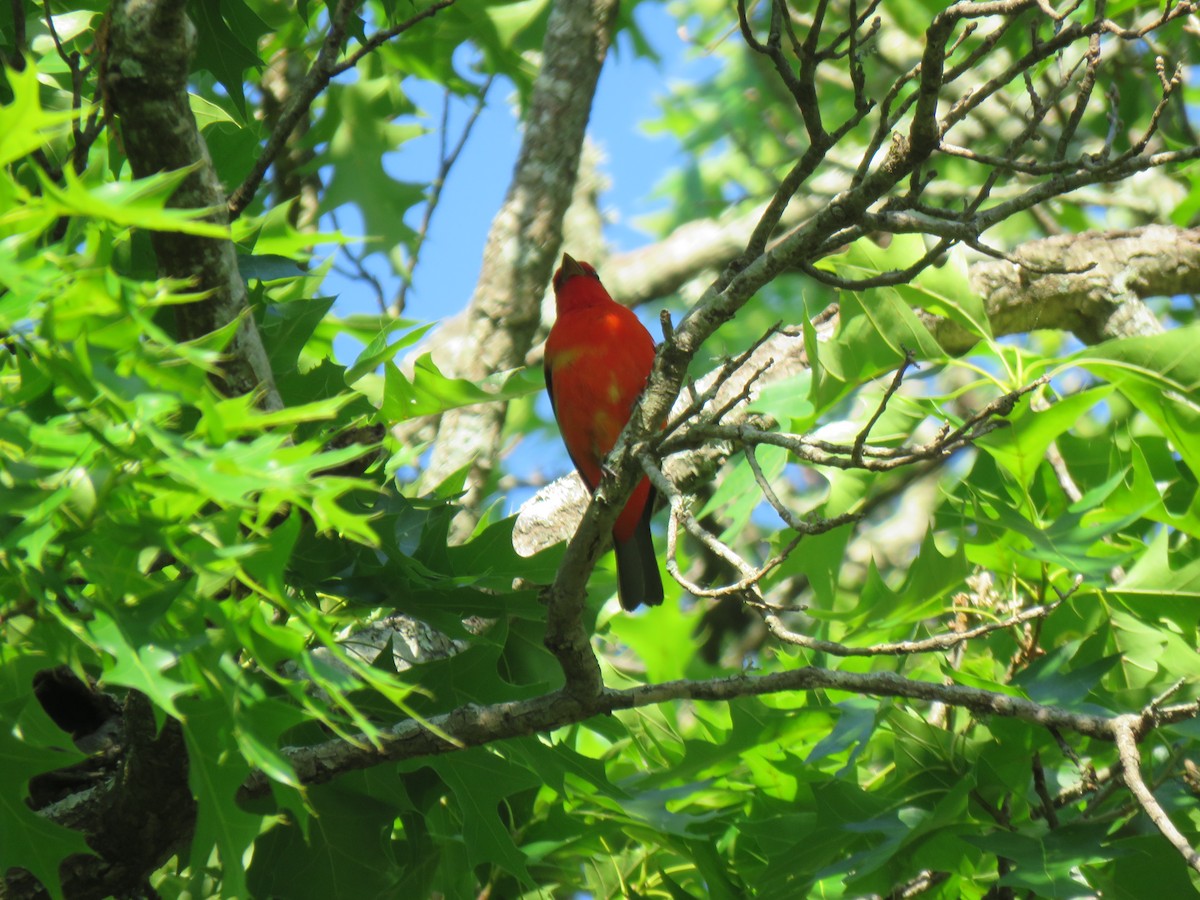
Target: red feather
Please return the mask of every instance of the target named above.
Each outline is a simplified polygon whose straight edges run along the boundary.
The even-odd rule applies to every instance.
[[[602,477],[602,462],[615,444],[649,378],[655,351],[653,338],[632,311],[612,300],[592,266],[565,255],[553,281],[557,304],[557,319],[549,334],[545,349],[545,377],[554,412],[569,454],[587,487],[594,491]],[[613,528],[621,605],[629,611],[641,604],[658,605],[663,601],[663,588],[649,528],[655,493],[645,477],[637,485]]]

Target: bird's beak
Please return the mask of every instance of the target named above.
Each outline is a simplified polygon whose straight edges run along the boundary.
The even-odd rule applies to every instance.
[[[581,264],[569,255],[564,252],[559,273],[562,282],[573,276],[586,276],[588,273]]]

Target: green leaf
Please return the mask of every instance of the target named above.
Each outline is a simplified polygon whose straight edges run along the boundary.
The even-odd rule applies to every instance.
[[[246,395],[212,403],[205,411],[205,421],[196,433],[208,437],[220,436],[222,442],[238,437],[257,434],[272,428],[333,419],[344,406],[356,399],[356,395],[347,392],[333,397],[266,412],[260,411],[253,395]],[[323,466],[332,468],[371,450],[367,445],[341,449],[334,458],[326,460]],[[322,466],[320,454],[314,453],[309,465]]]
[[[46,749],[33,748],[4,731],[0,733],[0,817],[4,830],[4,839],[0,844],[0,870],[7,872],[12,867],[24,868],[37,878],[54,898],[64,898],[59,875],[59,866],[69,855],[92,854],[81,833],[54,823],[30,810],[24,801],[27,791],[28,779],[32,776],[58,767],[62,762]]]
[[[1039,703],[1075,709],[1097,686],[1105,675],[1120,662],[1119,657],[1112,655],[1081,665],[1076,656],[1079,649],[1078,643],[1072,642],[1057,647],[1047,654],[1031,662],[1028,667],[1014,676],[1011,683],[1022,689],[1029,698]]]
[[[1170,619],[1164,615],[1164,621],[1156,621],[1152,616],[1160,604],[1147,602],[1131,607],[1138,616],[1116,609],[1111,614],[1113,643],[1119,653],[1126,684],[1134,689],[1145,689],[1158,684],[1162,676],[1191,679],[1200,676],[1200,655],[1193,644],[1183,639],[1170,624]]]
[[[1032,559],[1060,566],[1067,571],[1079,573],[1090,579],[1101,579],[1116,565],[1121,565],[1131,554],[1100,546],[1101,541],[1142,519],[1143,510],[1118,518],[1090,514],[1091,510],[1082,505],[1082,500],[1049,524],[1032,523],[1006,505],[993,506],[998,522],[1004,529],[1022,536],[1029,542],[1029,546],[1018,548],[1019,553]],[[1118,475],[1110,486],[1110,491],[1120,479]],[[1101,554],[1096,553],[1097,548],[1103,550]]]
[[[911,305],[955,322],[971,334],[987,340],[992,339],[992,331],[982,298],[970,287],[966,257],[963,247],[959,246],[951,250],[946,264],[927,267],[913,282],[896,286],[897,293]],[[911,241],[915,259],[924,254],[924,242],[917,235],[894,235],[893,246],[903,241]]]
[[[517,521],[517,516],[511,516],[488,525],[482,532],[475,535],[467,543],[444,547],[447,571],[461,573],[479,586],[511,589],[513,578],[524,578],[535,582],[548,583],[552,581],[562,554],[558,549],[550,549],[529,557],[521,556],[513,547],[512,533]]]
[[[852,618],[852,622],[882,630],[897,626],[906,626],[940,612],[948,611],[952,605],[945,599],[949,593],[961,590],[971,570],[963,544],[958,544],[954,552],[948,555],[939,552],[933,532],[927,532],[920,543],[916,557],[908,567],[903,581],[897,590],[892,591],[878,573],[873,561],[868,579],[860,594],[861,602]]]
[[[280,304],[271,304],[264,311],[259,328],[274,372],[281,375],[298,370],[301,354],[309,340],[334,303],[336,298],[313,298]]]
[[[47,659],[33,655],[19,656],[10,648],[0,647],[0,669],[5,698],[0,702],[0,716],[5,724],[0,730],[0,839],[0,873],[7,873],[12,866],[26,869],[43,884],[52,897],[63,898],[59,874],[59,864],[72,854],[92,854],[81,833],[54,823],[30,809],[26,802],[30,779],[37,775],[75,764],[83,757],[70,746],[69,737],[50,723],[31,690],[34,671],[49,664]]]
[[[64,183],[60,186],[51,181],[40,169],[36,170],[49,208],[63,216],[81,216],[107,221],[120,226],[190,234],[203,237],[228,239],[229,232],[226,226],[203,220],[208,210],[166,208],[166,204],[175,189],[190,174],[191,169],[160,173],[130,182],[111,183],[89,188],[68,167],[63,174]]]
[[[39,94],[38,73],[34,66],[29,66],[20,71],[5,66],[4,77],[13,95],[11,101],[0,106],[0,169],[28,155],[69,130],[70,122],[78,115],[75,110],[46,111],[42,107]]]
[[[295,822],[281,821],[254,842],[254,856],[246,877],[251,897],[366,897],[399,896],[393,893],[402,874],[395,860],[390,840],[400,809],[368,784],[364,775],[357,773],[339,778],[334,784],[313,786],[306,793],[314,814],[306,836]]]
[[[544,12],[548,4],[548,0],[516,0],[516,2],[497,4],[488,4],[485,8],[485,14],[491,22],[499,45],[506,46],[512,44],[515,37],[530,27]]]
[[[1105,830],[1102,825],[1085,824],[1063,827],[1043,835],[998,831],[985,835],[964,835],[962,839],[990,853],[1011,861],[1014,868],[1000,879],[1000,884],[1033,892],[1036,896],[1069,900],[1094,896],[1094,892],[1086,882],[1082,882],[1076,873],[1081,866],[1089,866],[1105,861],[1108,855],[1104,846]]]
[[[235,0],[189,0],[188,13],[197,30],[197,40],[195,65],[212,73],[233,100],[243,118],[247,117],[243,73],[248,69],[262,69],[264,65],[257,52],[257,40],[270,29],[250,8],[246,3]]]
[[[1122,580],[1110,589],[1113,594],[1135,601],[1140,597],[1173,597],[1193,600],[1200,599],[1200,545],[1194,540],[1186,540],[1173,547],[1168,530],[1159,530]]]
[[[237,793],[252,769],[240,754],[229,753],[234,725],[228,709],[220,699],[209,697],[194,697],[181,700],[183,733],[188,747],[188,768],[189,784],[197,801],[197,815],[190,856],[190,866],[195,887],[200,890],[212,851],[216,849],[221,854],[221,897],[247,897],[243,854],[254,841],[261,827],[261,818],[242,809],[237,800]]]
[[[844,771],[849,769],[857,756],[875,731],[879,710],[877,704],[860,701],[846,701],[835,705],[840,712],[835,726],[832,731],[818,742],[810,752],[805,761],[810,764],[815,764],[832,755],[840,755],[850,750]]]
[[[413,345],[433,327],[433,323],[419,325],[405,320],[393,319],[381,324],[377,332],[350,368],[345,372],[346,385],[353,386],[363,377],[394,357],[399,351]],[[387,343],[388,335],[399,328],[408,328],[407,332],[398,340],[391,344]]]
[[[750,410],[766,413],[782,423],[790,421],[792,430],[804,431],[815,418],[815,409],[810,398],[812,386],[812,370],[807,370],[793,377],[766,384],[748,406]]]
[[[1023,489],[1028,488],[1038,469],[1044,462],[1047,449],[1056,438],[1073,427],[1087,411],[1105,400],[1112,393],[1112,386],[1103,386],[1067,396],[1047,408],[1034,410],[1030,404],[1022,403],[1007,417],[1008,427],[997,429],[977,440],[976,444],[991,454],[1002,467],[1012,475]]]
[[[245,279],[266,282],[297,278],[308,274],[294,259],[276,254],[238,254],[237,261],[239,274]]]
[[[741,457],[729,466],[728,470],[697,515],[701,520],[719,511],[723,514],[723,539],[727,540],[745,528],[755,510],[763,503],[762,492],[747,459]],[[763,474],[768,482],[773,482],[781,476],[789,460],[789,454],[786,448],[763,444],[756,448],[756,457]]]
[[[397,124],[397,120],[414,110],[391,71],[374,78],[359,68],[358,80],[352,83],[333,83],[326,91],[326,110],[336,111],[336,117],[327,114],[323,127],[332,127],[326,159],[332,166],[332,176],[322,199],[322,209],[332,210],[343,204],[354,204],[361,210],[369,242],[389,250],[413,241],[416,232],[404,222],[407,211],[426,199],[425,185],[397,180],[383,166],[384,159],[410,140],[424,133],[424,127],[412,124]]]
[[[944,355],[940,347],[909,306],[892,289],[876,289],[860,294],[845,291],[841,296],[842,317],[834,340],[820,344],[818,364],[813,366],[813,401],[818,411],[828,409],[855,387],[896,368],[904,360],[906,351],[911,350],[921,359],[940,359]]]
[[[695,653],[695,641],[692,635],[699,624],[701,610],[695,608],[687,609],[678,604],[667,603],[636,616],[618,615],[609,621],[608,627],[615,638],[635,651],[640,662],[646,669],[646,677],[652,681],[668,680],[686,677]]]
[[[1103,854],[1108,865],[1090,867],[1087,873],[1092,886],[1104,896],[1134,899],[1143,896],[1148,886],[1164,897],[1185,897],[1195,893],[1196,889],[1189,875],[1189,868],[1178,852],[1157,834],[1141,834],[1105,840]]]
[[[436,414],[447,410],[489,401],[509,400],[538,392],[544,389],[544,381],[540,374],[524,368],[498,373],[478,383],[443,375],[434,362],[431,354],[426,353],[415,362],[412,380],[408,379],[393,362],[385,363],[384,391],[380,413],[385,420],[395,423],[419,416]]]
[[[1068,363],[1081,366],[1112,383],[1145,415],[1159,426],[1194,473],[1200,473],[1200,443],[1194,439],[1200,430],[1200,355],[1194,352],[1200,333],[1200,322],[1157,334],[1112,341],[1081,351],[1068,359]]]
[[[196,93],[189,93],[189,101],[193,114],[197,121],[198,127],[203,131],[212,125],[228,125],[240,128],[240,124],[220,105]]]
[[[463,835],[471,865],[491,863],[518,877],[525,884],[533,886],[534,882],[526,867],[525,858],[514,842],[512,834],[501,818],[499,812],[506,799],[519,792],[536,789],[542,783],[538,776],[485,748],[462,751],[451,758],[439,757],[428,760],[426,764],[435,770],[453,791],[463,815]]]
[[[177,653],[168,648],[151,643],[131,643],[123,632],[120,624],[106,612],[98,609],[86,627],[86,632],[108,656],[102,677],[103,683],[128,687],[145,693],[156,706],[177,718],[182,717],[175,700],[192,689],[191,684],[168,677],[164,672],[175,667],[178,660]]]

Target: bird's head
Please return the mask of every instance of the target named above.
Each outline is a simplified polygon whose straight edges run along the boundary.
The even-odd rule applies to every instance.
[[[561,264],[553,278],[553,285],[556,295],[562,290],[565,284],[575,277],[580,276],[590,277],[598,282],[599,278],[593,266],[586,262],[580,262],[564,252]]]

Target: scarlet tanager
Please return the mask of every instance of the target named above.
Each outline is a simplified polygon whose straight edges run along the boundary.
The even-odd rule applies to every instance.
[[[633,312],[615,302],[604,288],[594,268],[565,254],[553,280],[558,315],[545,345],[545,379],[553,410],[569,455],[587,487],[594,492],[601,480],[603,460],[611,451],[649,377],[655,353],[654,340]],[[613,527],[620,603],[625,610],[634,610],[639,604],[658,605],[663,602],[663,589],[650,530],[655,492],[645,476],[638,483]]]

